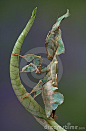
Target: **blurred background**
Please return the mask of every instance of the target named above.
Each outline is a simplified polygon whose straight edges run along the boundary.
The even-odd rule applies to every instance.
[[[38,7],[37,12],[36,18],[32,28],[31,29],[23,44],[21,52],[22,55],[26,53],[27,51],[36,47],[44,47],[45,45],[44,44],[46,36],[58,17],[66,13],[66,10],[69,9],[70,11],[71,16],[63,21],[61,24],[62,36],[65,46],[65,50],[66,48],[65,54],[61,54],[60,57],[63,67],[63,74],[61,79],[58,84],[59,88],[59,93],[60,91],[63,95],[64,93],[65,101],[62,105],[58,107],[58,108],[56,113],[58,117],[59,118],[55,121],[62,126],[68,125],[69,124],[72,126],[78,126],[78,130],[86,130],[86,74],[86,35],[86,1],[76,0],[39,0],[41,1],[35,0],[23,0],[19,1],[15,0],[6,0],[8,1],[2,0],[4,1],[0,1],[0,131],[41,131],[39,130],[44,131],[45,130],[34,118],[30,113],[28,113],[20,103],[15,95],[11,85],[9,72],[10,56],[14,45],[17,38],[25,26],[31,15],[32,10],[36,7]],[[38,96],[36,99],[40,105],[44,107],[43,102],[41,96]],[[28,87],[23,83],[27,90],[31,91],[32,89]],[[76,129],[70,130],[72,129],[68,129],[68,131],[75,131]],[[46,57],[45,53],[43,57]]]

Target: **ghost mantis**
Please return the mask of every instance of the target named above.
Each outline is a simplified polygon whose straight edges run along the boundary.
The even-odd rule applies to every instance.
[[[47,53],[47,58],[52,61],[50,63],[47,67],[41,67],[42,63],[42,59],[41,56],[38,56],[33,54],[29,54],[22,56],[18,54],[11,54],[13,55],[22,57],[28,62],[34,61],[31,63],[22,68],[22,71],[19,72],[31,72],[36,71],[36,73],[43,74],[41,73],[46,73],[45,77],[39,81],[39,83],[34,87],[32,91],[23,97],[21,98],[24,99],[34,92],[34,98],[40,94],[41,92],[43,100],[43,101],[45,105],[45,111],[47,118],[49,118],[51,117],[55,119],[57,117],[55,113],[56,109],[57,109],[58,105],[62,104],[64,100],[64,98],[62,94],[58,92],[57,81],[58,65],[57,56],[65,51],[63,42],[61,38],[61,32],[60,27],[61,21],[69,16],[69,10],[66,11],[68,12],[64,15],[58,18],[56,22],[52,27],[52,28],[49,32],[47,36],[45,41],[45,45]]]

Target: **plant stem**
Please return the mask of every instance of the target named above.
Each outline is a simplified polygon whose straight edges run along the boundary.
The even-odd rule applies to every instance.
[[[46,120],[51,127],[58,131],[68,131],[66,130],[59,125],[53,120]]]

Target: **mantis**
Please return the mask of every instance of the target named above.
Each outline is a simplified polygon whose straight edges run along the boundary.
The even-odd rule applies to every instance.
[[[33,23],[36,15],[36,9],[38,8],[35,8],[29,21],[24,29],[17,40],[13,49],[10,62],[10,72],[11,82],[15,93],[19,100],[26,109],[28,111],[38,119],[41,118],[46,120],[49,122],[47,123],[51,122],[47,120],[50,120],[57,118],[55,112],[58,106],[58,105],[62,104],[64,100],[64,96],[60,93],[58,91],[57,76],[58,70],[58,66],[57,55],[64,53],[65,49],[64,50],[64,45],[62,40],[61,35],[60,25],[62,20],[70,16],[69,11],[69,10],[66,11],[68,12],[64,15],[58,18],[56,22],[52,27],[47,36],[45,41],[45,45],[48,59],[51,60],[50,64],[46,67],[42,67],[42,60],[41,56],[38,56],[34,54],[28,54],[23,56],[21,55],[20,54],[21,47],[23,42]],[[30,93],[28,93],[21,83],[19,75],[19,67],[18,60],[19,62],[19,57],[25,58],[24,59],[28,62],[32,62],[28,65],[24,66],[20,72],[20,73],[24,72],[28,73],[29,72],[37,71],[34,73],[40,73],[38,74],[46,73],[45,77],[39,81],[39,83],[34,87]],[[36,103],[38,102],[34,101],[34,98],[38,96],[40,94],[42,94],[43,101],[45,105],[45,113],[44,110]],[[32,99],[31,94],[34,93],[34,95]],[[42,123],[43,125],[43,120]],[[31,103],[32,101],[32,105]]]

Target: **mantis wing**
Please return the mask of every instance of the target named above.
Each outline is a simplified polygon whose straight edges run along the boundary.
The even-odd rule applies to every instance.
[[[42,60],[41,56],[39,56],[32,54],[26,54],[28,55],[24,55],[23,57],[27,62],[31,62],[33,59],[33,63],[38,66],[41,65],[43,60]]]
[[[30,64],[23,67],[21,72],[32,72],[36,70],[37,72],[38,70],[37,66],[32,63],[30,63]]]
[[[42,64],[43,58],[42,60],[41,56],[39,56],[32,54],[28,54],[23,56],[18,54],[13,54],[11,55],[19,56],[23,58],[28,62],[31,62],[33,59],[33,63],[38,66]]]
[[[56,33],[56,39],[57,39],[59,44],[58,48],[56,52],[57,55],[59,55],[65,52],[64,44],[61,37],[61,30],[59,28],[58,33],[57,35]]]
[[[66,11],[68,12],[64,15],[58,18],[57,21],[53,26],[51,30],[51,32],[50,30],[47,36],[45,41],[45,45],[47,53],[47,57],[49,60],[53,59],[53,58],[56,52],[57,56],[58,55],[65,52],[63,51],[65,50],[64,47],[64,45],[61,38],[61,32],[59,28],[60,26],[61,21],[65,18],[69,17],[70,13],[69,15],[69,10]]]

